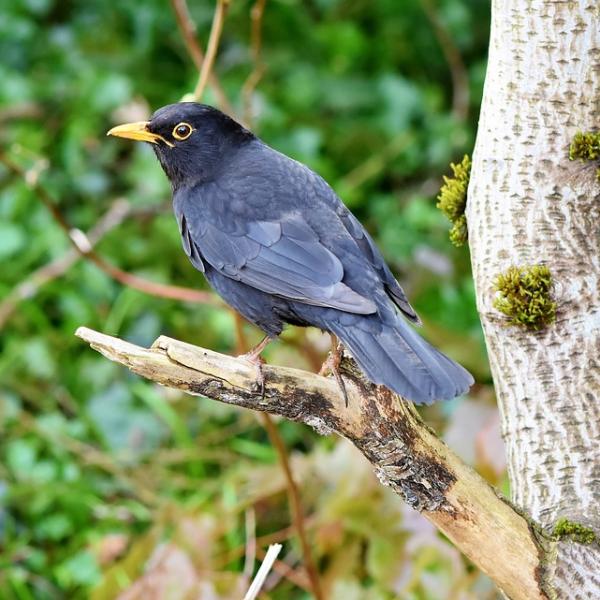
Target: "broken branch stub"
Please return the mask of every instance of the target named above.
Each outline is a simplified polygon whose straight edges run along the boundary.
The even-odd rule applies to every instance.
[[[352,361],[344,361],[343,371],[349,402],[347,407],[335,381],[304,371],[283,367],[264,365],[265,384],[264,395],[257,389],[254,366],[245,361],[162,336],[149,349],[85,328],[79,328],[75,334],[110,359],[125,365],[132,371],[159,384],[229,404],[266,412],[308,424],[322,434],[337,433],[354,443],[372,465],[380,481],[389,486],[411,506],[420,512],[454,542],[456,546],[493,580],[511,599],[547,599],[543,566],[550,543],[538,532],[474,471],[460,460],[422,421],[413,406],[384,388],[366,382]]]

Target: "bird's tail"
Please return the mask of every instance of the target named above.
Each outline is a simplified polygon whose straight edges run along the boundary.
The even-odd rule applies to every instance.
[[[370,380],[375,383],[384,385],[404,397],[418,404],[430,404],[438,400],[448,400],[466,392],[475,381],[469,372],[437,350],[418,335],[401,317],[397,316],[396,321],[392,326],[383,324],[375,334],[367,316],[354,325],[327,324],[342,341]]]

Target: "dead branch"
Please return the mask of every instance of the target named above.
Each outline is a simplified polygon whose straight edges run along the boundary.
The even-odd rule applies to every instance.
[[[347,409],[335,382],[308,372],[283,367],[265,366],[265,393],[262,397],[255,383],[255,368],[245,361],[161,336],[149,350],[83,327],[75,333],[109,359],[123,364],[135,373],[166,386],[229,404],[270,413],[308,424],[322,434],[336,433],[350,440],[372,464],[382,484],[388,485],[412,507],[418,510],[452,541],[470,560],[491,577],[510,598],[517,600],[545,599],[544,570],[553,543],[532,525],[476,473],[459,459],[421,420],[413,407],[385,389],[365,382],[350,361],[345,361],[344,367],[349,403]]]

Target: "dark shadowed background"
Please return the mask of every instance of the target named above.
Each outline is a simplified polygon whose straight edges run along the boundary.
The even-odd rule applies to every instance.
[[[247,324],[239,335],[233,314],[225,308],[150,295],[118,281],[73,250],[64,231],[32,184],[42,185],[69,226],[88,233],[102,259],[151,282],[206,290],[204,279],[186,260],[170,205],[170,188],[149,147],[104,137],[113,124],[147,118],[153,110],[192,91],[198,76],[168,0],[111,1],[1,0],[0,5],[0,478],[0,597],[23,600],[53,598],[242,598],[252,569],[248,540],[257,540],[257,561],[271,540],[283,541],[282,561],[267,584],[272,599],[309,598],[298,542],[290,527],[285,480],[268,437],[255,414],[157,388],[102,358],[72,335],[81,324],[148,346],[161,333],[223,352],[235,353],[243,341],[257,342],[261,334]],[[469,396],[423,410],[424,416],[448,443],[495,485],[506,486],[497,414],[476,308],[467,247],[455,248],[448,240],[449,223],[435,206],[443,175],[473,147],[485,69],[489,5],[486,0],[267,0],[262,25],[260,59],[253,57],[250,12],[254,2],[233,0],[224,27],[214,71],[233,108],[267,143],[312,167],[327,179],[374,236],[424,322],[423,335],[474,372],[477,383]],[[494,588],[433,527],[380,485],[361,456],[342,439],[321,437],[303,425],[279,422],[301,490],[311,546],[329,599],[340,600],[494,598]],[[317,331],[290,329],[264,353],[269,362],[315,369],[326,353],[329,340]],[[211,0],[189,0],[189,8],[201,46],[205,48],[215,7]],[[218,105],[220,97],[209,84],[204,100]]]

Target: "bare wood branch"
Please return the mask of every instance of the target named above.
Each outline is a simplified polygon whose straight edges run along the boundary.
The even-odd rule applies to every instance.
[[[420,419],[413,407],[385,389],[365,382],[348,360],[344,365],[349,404],[346,408],[335,381],[310,373],[285,367],[263,366],[266,380],[264,397],[257,390],[254,366],[241,360],[165,337],[159,337],[149,350],[86,328],[79,328],[76,334],[109,359],[122,363],[135,373],[166,386],[234,405],[279,415],[308,424],[323,434],[336,433],[352,441],[371,463],[382,483],[389,486],[414,508],[418,510],[447,536],[512,599],[519,600],[544,599],[549,597],[545,590],[545,566],[552,556],[553,543],[534,527],[476,473],[459,459]]]

